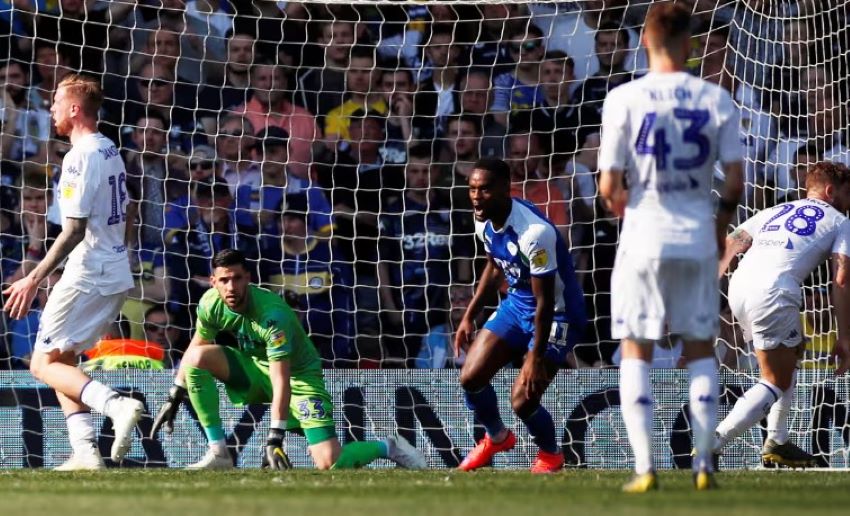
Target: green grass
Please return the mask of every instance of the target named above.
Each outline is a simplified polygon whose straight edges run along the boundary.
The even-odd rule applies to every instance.
[[[643,495],[623,495],[618,490],[630,474],[619,471],[572,470],[546,477],[533,477],[524,471],[485,471],[467,474],[444,470],[417,472],[390,470],[369,470],[338,472],[304,470],[282,473],[254,470],[223,472],[190,472],[175,470],[113,470],[96,473],[59,473],[35,470],[0,471],[0,515],[94,516],[99,514],[140,516],[145,515],[236,515],[243,516],[308,514],[314,516],[361,515],[441,516],[446,515],[483,516],[503,515],[520,516],[555,515],[600,516],[610,514],[650,515],[681,514],[723,514],[727,516],[801,514],[849,514],[850,476],[847,472],[724,472],[720,477],[721,491],[694,493],[688,471],[662,472],[660,491]]]

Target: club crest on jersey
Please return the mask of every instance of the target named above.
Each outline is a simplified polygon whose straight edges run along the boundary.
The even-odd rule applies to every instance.
[[[516,256],[519,250],[517,245],[513,242],[507,242],[506,247],[511,256]]]
[[[545,267],[548,263],[548,252],[544,249],[539,249],[533,253],[530,258],[531,263],[536,267],[540,268]]]

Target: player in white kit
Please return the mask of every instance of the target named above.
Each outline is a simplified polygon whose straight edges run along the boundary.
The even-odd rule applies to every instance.
[[[690,375],[690,416],[696,453],[693,463],[695,488],[702,490],[714,487],[712,456],[718,399],[718,374],[712,346],[719,327],[718,248],[723,246],[728,227],[743,190],[742,148],[739,140],[737,111],[727,91],[687,73],[684,66],[690,51],[690,12],[677,3],[652,4],[646,19],[643,38],[650,60],[649,74],[612,90],[604,101],[600,155],[600,192],[611,211],[624,218],[612,280],[612,335],[621,340],[620,395],[622,413],[635,461],[636,476],[622,488],[627,492],[641,493],[657,487],[651,444],[653,402],[649,374],[654,342],[669,334],[680,335]],[[711,189],[713,165],[719,160],[727,178],[716,219]]]
[[[844,214],[850,207],[850,170],[845,165],[822,162],[811,167],[806,176],[807,198],[782,204],[760,212],[741,225],[729,235],[725,254],[720,264],[720,275],[724,274],[740,253],[745,253],[733,275],[729,287],[729,301],[732,312],[741,325],[746,341],[752,342],[760,367],[760,380],[743,395],[717,429],[717,451],[767,415],[768,435],[761,454],[765,462],[799,467],[816,465],[815,458],[789,441],[787,420],[793,400],[797,365],[803,349],[803,331],[800,314],[802,302],[801,283],[825,260],[832,256],[833,300],[837,318],[838,338],[833,353],[839,360],[836,375],[844,374],[850,363],[850,221]]]
[[[58,193],[64,228],[42,261],[25,277],[12,284],[4,293],[6,300],[4,308],[11,317],[19,319],[25,316],[41,283],[67,258],[61,279],[54,287],[42,314],[30,366],[32,374],[55,390],[66,418],[73,454],[58,470],[103,469],[105,465],[96,445],[96,436],[89,407],[111,418],[115,432],[115,439],[111,449],[111,460],[119,462],[128,451],[136,425],[143,412],[143,403],[120,395],[109,387],[91,378],[77,367],[79,354],[94,345],[117,315],[133,283],[125,240],[127,195],[124,163],[114,143],[97,131],[98,114],[103,98],[99,82],[79,75],[71,75],[59,83],[51,110],[57,134],[69,136],[73,148],[64,156]]]

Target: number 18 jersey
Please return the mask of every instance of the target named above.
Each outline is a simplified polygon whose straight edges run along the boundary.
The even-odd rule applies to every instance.
[[[815,199],[805,199],[781,204],[760,212],[739,226],[752,237],[752,246],[744,256],[734,274],[733,282],[750,291],[764,291],[772,289],[778,289],[790,292],[796,297],[800,297],[800,285],[811,273],[833,253],[850,256],[850,220],[828,203]]]
[[[113,142],[99,132],[81,137],[64,157],[58,191],[60,212],[63,218],[86,218],[87,222],[84,240],[77,245],[68,257],[62,280],[72,282],[77,289],[86,292],[96,290],[102,295],[113,295],[133,288],[133,283],[125,241],[126,207],[128,203],[125,166],[122,158]]]
[[[602,118],[602,137],[599,160],[599,169],[624,171],[629,195],[619,246],[631,255],[639,255],[649,258],[701,258],[716,255],[711,187],[714,162],[733,163],[742,159],[737,108],[726,90],[683,72],[670,73],[650,73],[639,79],[614,88],[605,99]]]

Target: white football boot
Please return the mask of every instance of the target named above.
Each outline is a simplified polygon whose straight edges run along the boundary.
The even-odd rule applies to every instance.
[[[403,437],[397,435],[385,439],[388,446],[388,458],[403,468],[412,469],[423,469],[427,467],[427,463],[423,453],[413,446]]]
[[[225,449],[223,453],[217,451],[212,448],[209,448],[206,454],[196,463],[188,465],[185,469],[193,470],[216,469],[231,469],[235,467],[232,459],[228,451]]]
[[[111,448],[111,459],[118,464],[124,457],[130,448],[137,424],[141,417],[144,411],[144,407],[143,403],[135,399],[123,396],[109,400],[109,415],[112,420],[115,438]]]
[[[97,470],[107,469],[104,461],[95,443],[93,442],[87,445],[74,450],[70,458],[62,464],[54,468],[54,471],[74,471]]]

